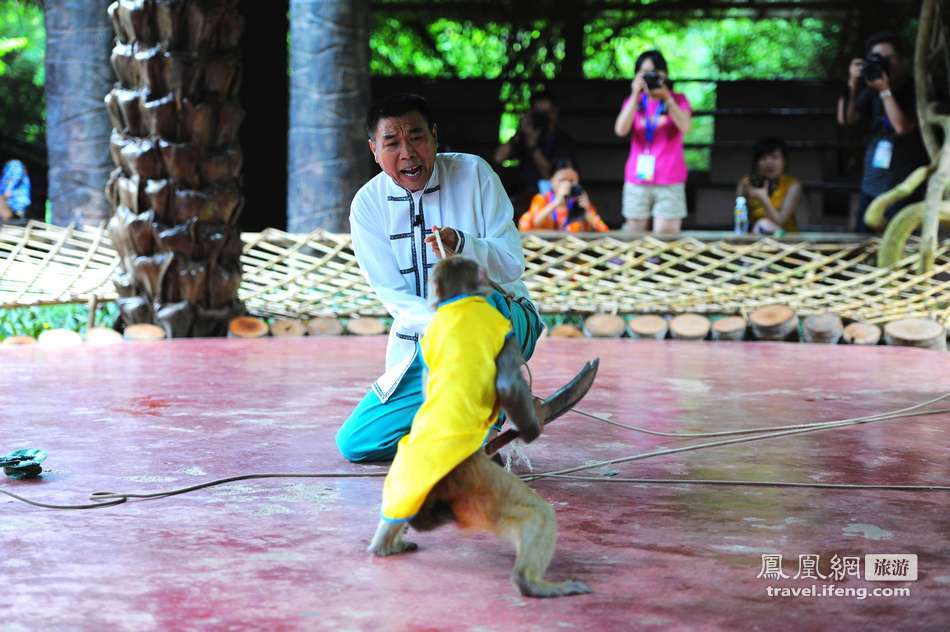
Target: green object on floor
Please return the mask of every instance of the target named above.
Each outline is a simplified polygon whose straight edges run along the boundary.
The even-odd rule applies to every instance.
[[[4,456],[0,457],[0,467],[3,467],[4,472],[7,476],[16,480],[28,479],[38,477],[42,470],[41,464],[48,456],[47,452],[41,449],[26,448],[14,451]]]

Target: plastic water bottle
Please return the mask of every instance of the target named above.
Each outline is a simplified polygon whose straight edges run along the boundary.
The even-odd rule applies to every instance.
[[[749,224],[748,219],[748,211],[746,198],[743,196],[737,196],[734,211],[734,234],[741,235],[748,233]]]

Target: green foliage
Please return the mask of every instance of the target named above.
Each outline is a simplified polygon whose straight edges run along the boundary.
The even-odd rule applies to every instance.
[[[0,0],[0,81],[3,85],[0,95],[0,129],[4,135],[29,144],[43,144],[45,137],[45,104],[43,87],[45,79],[45,31],[42,8],[34,4],[11,0]]]
[[[669,62],[671,77],[680,79],[676,89],[686,94],[694,110],[715,109],[716,80],[775,78],[812,78],[824,76],[834,57],[840,25],[809,16],[800,20],[778,19],[727,18],[720,20],[627,20],[623,14],[607,12],[584,26],[583,69],[585,77],[601,79],[632,79],[636,57],[646,49],[661,49]],[[504,79],[499,97],[505,106],[498,135],[503,142],[513,135],[532,89],[541,83],[556,78],[564,58],[564,41],[554,26],[542,19],[516,30],[509,24],[490,22],[479,24],[443,18],[428,22],[404,20],[376,12],[371,37],[371,72],[378,75]],[[713,117],[697,115],[686,138],[686,143],[710,143],[713,139]],[[708,169],[709,149],[692,148],[685,152],[690,169]]]
[[[16,308],[0,308],[0,340],[10,336],[23,335],[36,337],[45,330],[63,328],[83,333],[86,331],[89,312],[87,304],[65,304],[61,305],[39,306]],[[112,327],[119,315],[117,303],[107,302],[99,305],[96,311],[95,322],[96,326]]]

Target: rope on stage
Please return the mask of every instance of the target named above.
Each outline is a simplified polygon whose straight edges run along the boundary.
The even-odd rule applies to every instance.
[[[573,411],[595,420],[638,432],[659,436],[682,438],[754,434],[749,436],[717,440],[674,448],[664,448],[648,452],[546,472],[521,475],[522,479],[528,481],[547,478],[588,482],[675,485],[693,484],[700,485],[745,486],[855,490],[880,490],[922,492],[950,492],[950,485],[902,485],[798,482],[700,479],[653,479],[604,476],[577,476],[575,472],[684,452],[821,431],[919,416],[949,413],[950,409],[922,410],[928,406],[950,398],[949,392],[936,398],[889,412],[847,419],[747,429],[737,429],[706,433],[669,433],[653,431],[645,428],[617,423],[600,416],[577,410]],[[63,505],[40,502],[0,489],[0,493],[27,504],[43,508],[74,510],[95,509],[115,506],[131,500],[154,500],[192,492],[237,481],[270,478],[366,478],[385,477],[386,469],[367,472],[280,473],[256,473],[218,479],[186,487],[149,493],[96,491],[90,494],[91,504]]]
[[[786,303],[803,316],[831,311],[846,319],[879,324],[903,318],[933,318],[950,329],[950,239],[938,246],[934,269],[918,275],[916,254],[905,255],[890,269],[875,265],[881,242],[875,238],[858,242],[760,239],[732,241],[705,241],[691,237],[667,241],[648,236],[633,238],[620,233],[596,236],[555,233],[531,233],[523,236],[526,270],[523,278],[542,313],[678,314],[682,313],[735,314],[773,303]],[[242,279],[239,295],[253,314],[264,317],[303,319],[320,316],[342,317],[387,315],[359,268],[348,235],[319,231],[297,235],[269,228],[263,232],[243,234]],[[93,294],[106,301],[117,297],[112,279],[119,262],[104,225],[94,228],[59,227],[32,221],[25,226],[0,226],[0,307],[52,303],[86,302]]]

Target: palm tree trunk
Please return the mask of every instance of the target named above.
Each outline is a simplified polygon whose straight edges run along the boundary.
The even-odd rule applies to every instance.
[[[108,228],[123,264],[115,279],[122,316],[126,323],[150,322],[162,325],[170,337],[225,335],[229,319],[244,311],[236,293],[241,279],[241,240],[235,224],[243,202],[240,181],[242,156],[237,134],[244,114],[237,99],[241,73],[239,42],[243,27],[236,0],[121,0],[108,7],[117,39],[110,58],[119,81],[106,98],[106,108],[114,128],[109,149],[117,167],[110,178],[106,193],[116,209]]]
[[[113,75],[107,61],[113,37],[110,20],[100,0],[53,0],[45,3],[45,24],[47,35],[46,61],[47,146],[49,166],[49,195],[54,223],[63,225],[73,221],[91,223],[109,218],[111,208],[103,192],[111,168],[108,151],[111,125],[102,107],[102,96],[112,87]]]
[[[307,232],[319,227],[332,231],[347,231],[349,205],[355,193],[370,177],[371,167],[364,122],[369,99],[369,0],[291,0],[291,96],[288,171],[288,231]]]

